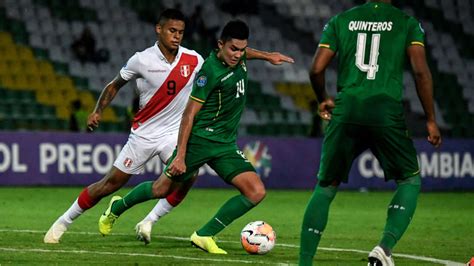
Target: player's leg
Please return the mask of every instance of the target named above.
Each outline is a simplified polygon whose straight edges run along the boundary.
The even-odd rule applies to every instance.
[[[101,216],[99,220],[99,230],[102,235],[109,235],[115,222],[121,214],[136,204],[157,198],[162,198],[168,195],[173,185],[173,181],[163,174],[155,181],[149,181],[143,182],[136,186],[122,198],[121,197],[113,198],[112,199],[106,211]]]
[[[265,196],[265,188],[258,175],[254,172],[244,172],[232,179],[232,184],[240,190],[241,194],[233,197],[223,204],[215,215],[201,228],[191,235],[191,242],[196,246],[210,253],[219,254],[228,254],[223,249],[219,248],[213,239],[214,236],[221,231],[235,220],[245,214],[259,203]]]
[[[114,166],[101,180],[88,186],[82,190],[78,197],[73,203],[68,210],[55,221],[46,234],[44,238],[44,243],[59,243],[62,236],[76,218],[78,218],[82,213],[96,205],[102,198],[107,196],[121,188],[129,179],[132,175],[121,171]]]
[[[146,243],[147,245],[151,240],[151,233],[153,225],[162,217],[166,215],[174,209],[186,196],[197,177],[197,171],[196,174],[192,179],[186,182],[183,182],[165,198],[159,199],[157,203],[147,216],[135,226],[136,234],[137,239]],[[159,158],[166,164],[168,164],[176,146],[177,138],[177,133],[175,134],[170,134],[160,139],[161,144],[158,146]]]
[[[253,167],[240,151],[236,152],[235,147],[231,147],[228,153],[222,154],[217,158],[209,162],[209,166],[215,170],[226,182],[230,183],[238,189],[242,194],[235,196],[228,200],[208,222],[191,236],[191,242],[196,246],[210,253],[223,254],[227,253],[218,247],[212,237],[221,231],[235,220],[246,213],[260,202],[265,196],[266,191],[263,183],[260,178],[255,172]]]
[[[122,199],[112,204],[111,209],[111,213],[116,216],[119,216],[128,209],[136,204],[155,198],[162,198],[166,197],[180,185],[180,183],[189,181],[196,173],[199,168],[202,164],[196,163],[188,157],[188,153],[186,156],[187,171],[183,174],[179,176],[168,176],[165,172],[176,155],[176,149],[175,149],[167,165],[160,176],[156,181],[152,181],[144,182],[138,185],[133,189]],[[192,184],[188,184],[190,187]]]
[[[135,226],[136,236],[138,240],[145,242],[145,244],[151,243],[151,233],[153,225],[161,218],[166,215],[174,209],[184,199],[194,183],[197,177],[197,171],[196,174],[188,181],[180,183],[169,195],[164,198],[159,199],[157,203],[147,216]]]
[[[383,168],[386,179],[395,179],[397,183],[397,189],[388,207],[386,225],[379,246],[383,253],[376,247],[371,253],[374,261],[378,254],[380,258],[387,261],[387,265],[393,264],[391,257],[392,250],[407,229],[411,221],[415,211],[421,186],[421,178],[419,174],[419,168],[413,143],[407,133],[406,128],[387,127],[374,129],[374,136],[376,141],[371,149]],[[369,255],[369,260],[371,259],[371,255]]]
[[[299,265],[312,265],[313,258],[315,254],[321,238],[327,224],[330,205],[335,197],[338,189],[337,183],[333,185],[323,186],[318,183],[307,205],[302,224],[300,243],[300,252]]]
[[[176,149],[168,164],[159,178],[155,181],[144,182],[138,185],[128,193],[125,197],[112,202],[109,207],[99,219],[99,231],[104,235],[109,234],[115,222],[120,215],[128,209],[137,204],[152,199],[159,198],[163,198],[169,195],[179,184],[179,182],[185,182],[192,178],[203,163],[195,160],[189,159],[188,153],[185,158],[187,167],[187,172],[179,176],[167,176],[166,171],[176,154]],[[188,149],[191,149],[191,145],[188,145]]]
[[[419,175],[416,175],[401,181],[397,179],[397,189],[388,207],[386,222],[382,237],[379,243],[368,255],[369,265],[378,265],[391,266],[395,265],[392,256],[392,251],[396,244],[401,238],[408,227],[413,217],[416,207],[421,184],[421,179]]]
[[[247,212],[259,203],[265,196],[265,189],[263,184],[258,175],[254,172],[244,172],[232,179],[232,183],[242,194],[233,197],[226,202],[224,204],[210,221],[196,232],[200,236],[214,236],[235,220]]]
[[[153,155],[156,144],[153,142],[139,137],[135,135],[131,134],[127,142],[119,154],[108,174],[99,181],[89,186],[82,191],[77,199],[64,215],[64,219],[58,219],[45,236],[44,242],[49,243],[57,243],[66,229],[68,225],[82,213],[96,204],[104,197],[116,191],[129,181],[129,179],[132,175],[140,173],[143,169],[145,164]]]
[[[299,265],[311,265],[321,238],[327,224],[330,205],[335,197],[339,185],[341,181],[346,181],[353,159],[364,150],[363,140],[359,135],[357,126],[341,124],[332,120],[326,130],[322,148],[320,166],[318,177],[318,183],[307,205],[303,220],[301,231]]]

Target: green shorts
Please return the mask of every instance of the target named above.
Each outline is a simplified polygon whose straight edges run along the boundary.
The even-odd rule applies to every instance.
[[[251,171],[255,172],[254,168],[245,156],[242,151],[240,151],[235,143],[221,143],[195,136],[191,136],[188,142],[186,156],[185,155],[186,171],[184,174],[177,176],[171,176],[170,179],[181,182],[189,179],[198,171],[200,167],[207,163],[225,182],[230,183],[234,177],[241,173]],[[176,155],[177,150],[175,149],[167,165],[164,170],[165,173],[169,166],[174,159]]]
[[[338,181],[347,182],[350,169],[355,158],[367,149],[370,149],[378,160],[384,172],[385,180],[393,179],[398,180],[402,180],[413,176],[419,174],[419,167],[413,142],[408,133],[406,127],[402,126],[376,127],[342,123],[331,121],[326,129],[325,136],[323,143],[318,178],[323,186],[331,184]]]

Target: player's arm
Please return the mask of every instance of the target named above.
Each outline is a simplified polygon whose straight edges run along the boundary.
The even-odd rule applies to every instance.
[[[269,52],[257,50],[249,47],[247,47],[246,50],[246,55],[248,60],[256,59],[263,60],[270,62],[272,64],[276,65],[280,65],[284,63],[285,62],[290,63],[294,63],[294,59],[288,56],[282,54],[278,52]]]
[[[331,120],[331,112],[334,107],[334,102],[328,95],[327,91],[325,87],[325,71],[332,59],[336,55],[334,51],[328,48],[323,47],[319,47],[316,52],[313,61],[313,63],[309,72],[309,76],[311,83],[313,89],[316,95],[319,106],[318,108],[320,117],[325,120]]]
[[[103,110],[109,105],[121,87],[123,87],[128,81],[123,79],[119,73],[111,82],[107,84],[105,88],[103,89],[94,109],[92,113],[88,117],[87,125],[89,130],[91,131],[99,126],[99,124]]]
[[[201,108],[203,104],[192,99],[190,99],[183,113],[179,131],[178,139],[177,144],[177,154],[168,168],[167,173],[172,176],[182,174],[186,172],[185,157],[187,148],[187,144],[190,136],[193,125],[194,118]]]
[[[407,48],[407,52],[414,75],[417,92],[419,98],[423,107],[427,121],[428,140],[433,146],[438,147],[441,145],[442,140],[435,118],[433,95],[433,85],[431,73],[426,61],[425,50],[423,46],[419,45],[411,45]]]

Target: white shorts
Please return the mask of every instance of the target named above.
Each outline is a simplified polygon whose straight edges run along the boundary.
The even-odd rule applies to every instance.
[[[159,156],[160,160],[164,163],[170,158],[177,144],[178,132],[163,136],[157,139],[151,140],[140,137],[132,133],[129,136],[128,140],[115,161],[113,165],[120,170],[128,174],[134,174],[132,175],[143,173],[145,165],[149,160],[155,156]]]

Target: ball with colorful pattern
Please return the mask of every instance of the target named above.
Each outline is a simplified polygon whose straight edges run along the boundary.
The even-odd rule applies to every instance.
[[[265,254],[272,250],[275,244],[276,238],[276,234],[272,227],[267,223],[263,221],[255,221],[248,224],[242,229],[241,234],[241,243],[243,248],[250,254]]]

